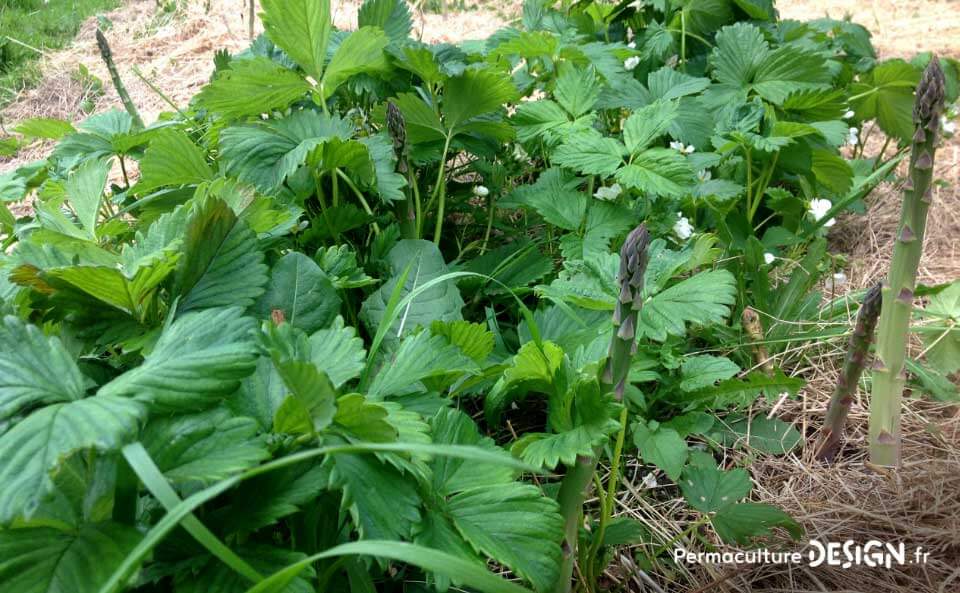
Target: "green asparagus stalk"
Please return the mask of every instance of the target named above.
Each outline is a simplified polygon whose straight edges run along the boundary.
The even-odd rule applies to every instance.
[[[944,74],[937,59],[933,58],[923,73],[917,89],[913,113],[915,131],[912,141],[910,166],[904,192],[901,216],[890,269],[883,291],[876,352],[877,358],[873,372],[873,385],[869,427],[870,459],[876,465],[897,467],[900,463],[900,409],[905,380],[904,373],[907,339],[918,266],[920,261],[927,214],[930,203],[934,158],[944,100]]]
[[[608,360],[600,376],[601,386],[606,392],[613,391],[618,399],[622,400],[629,373],[632,355],[636,352],[636,331],[639,313],[643,300],[643,280],[647,262],[647,248],[650,238],[645,226],[641,225],[628,235],[622,248],[619,273],[620,293],[613,317],[614,331],[610,344]],[[565,522],[565,537],[560,575],[553,593],[567,593],[571,590],[572,578],[584,500],[597,465],[599,456],[598,452],[591,456],[578,456],[575,464],[567,469],[559,490],[558,499]],[[621,431],[625,430],[626,422],[622,422]]]
[[[397,172],[402,173],[409,173],[409,166],[406,155],[406,124],[404,116],[394,102],[388,100],[386,110],[387,130],[393,144],[394,151],[397,161]],[[406,193],[406,198],[403,202],[398,204],[397,213],[403,237],[409,239],[417,239],[417,213],[416,205],[411,192],[416,188],[412,185],[417,182],[412,175],[407,175],[411,186]]]
[[[859,309],[853,332],[850,338],[843,368],[832,395],[828,408],[825,422],[821,430],[817,453],[817,460],[832,461],[836,456],[842,444],[844,428],[851,404],[864,368],[880,312],[882,286],[879,282],[867,292]]]
[[[764,339],[764,332],[759,315],[755,310],[750,307],[746,307],[743,311],[741,317],[742,324],[749,338],[753,343],[754,355],[757,363],[766,375],[771,376],[775,373],[773,363],[766,348],[763,343]]]
[[[614,310],[613,321],[615,331],[611,340],[607,362],[601,377],[601,383],[606,387],[614,390],[618,400],[622,399],[629,370],[632,355],[636,352],[636,331],[639,314],[643,300],[644,275],[647,264],[647,247],[649,243],[649,234],[642,224],[629,234],[621,250],[621,258],[618,279],[620,283],[620,294]]]
[[[97,29],[95,36],[101,56],[108,70],[115,88],[126,110],[133,120],[134,127],[140,129],[145,128],[144,123],[135,105],[129,95],[121,79],[112,56],[112,52],[106,39],[101,30]]]

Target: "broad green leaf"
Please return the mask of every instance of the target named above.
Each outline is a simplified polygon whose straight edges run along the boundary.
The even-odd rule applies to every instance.
[[[573,231],[579,229],[587,209],[588,196],[576,189],[581,181],[557,168],[551,168],[541,173],[535,184],[522,186],[514,190],[511,198],[520,203],[531,207],[549,223],[562,229]]]
[[[552,384],[555,374],[562,364],[564,353],[560,347],[548,341],[539,345],[533,341],[523,344],[501,377],[487,395],[485,403],[485,410],[488,421],[494,424],[506,402],[506,397],[513,391],[521,389],[525,391],[534,390],[544,391]]]
[[[689,465],[684,469],[680,484],[684,496],[690,505],[704,513],[711,513],[732,505],[748,495],[752,488],[749,473],[745,470],[740,468],[724,471],[711,466]]]
[[[579,117],[589,112],[599,97],[601,86],[597,79],[595,71],[591,68],[578,68],[565,61],[560,63],[554,95],[557,101],[569,114],[575,118]]]
[[[693,172],[687,160],[675,150],[660,148],[653,148],[640,153],[628,164],[616,172],[616,179],[624,185],[650,194],[674,197],[678,197],[690,190],[693,180]]]
[[[277,412],[287,396],[288,390],[270,358],[265,355],[257,359],[255,372],[242,381],[238,391],[227,399],[226,406],[237,415],[249,417],[256,420],[261,431],[265,432],[270,430]]]
[[[32,138],[39,138],[51,140],[59,140],[68,135],[77,131],[70,122],[60,119],[44,117],[35,117],[23,120],[16,125],[13,129],[14,132]]]
[[[358,12],[358,24],[360,28],[369,26],[378,27],[384,31],[392,42],[396,43],[406,40],[411,33],[412,25],[410,10],[405,0],[365,0],[361,5]]]
[[[680,388],[684,391],[693,391],[714,385],[718,381],[729,379],[740,372],[740,367],[727,358],[708,355],[700,355],[684,359],[681,368],[681,379]]]
[[[265,443],[255,435],[258,431],[256,422],[249,418],[232,417],[222,408],[199,413],[152,418],[141,435],[140,440],[165,477],[174,484],[206,485],[251,467],[270,456]]]
[[[405,337],[400,343],[396,353],[391,355],[374,378],[368,390],[370,397],[379,398],[416,390],[418,384],[425,379],[439,375],[479,372],[478,364],[468,357],[456,346],[452,344],[442,336],[434,335],[427,331],[423,331],[417,334]]]
[[[255,306],[255,310],[261,319],[269,319],[273,311],[278,310],[282,312],[285,320],[293,326],[311,333],[328,326],[338,315],[341,303],[340,297],[329,278],[313,260],[300,252],[290,252],[282,257],[272,268],[266,290]]]
[[[310,75],[319,80],[323,72],[328,43],[331,31],[331,8],[329,0],[264,0],[260,3],[263,11],[260,15],[267,34],[276,46],[282,49]]]
[[[775,104],[782,104],[789,95],[798,91],[826,89],[832,78],[832,73],[819,53],[808,51],[792,45],[784,45],[772,51],[756,71],[752,87],[755,92],[765,99]]]
[[[142,404],[129,398],[103,395],[64,403],[53,404],[33,412],[0,436],[0,482],[5,486],[0,492],[0,525],[9,525],[14,519],[31,517],[39,504],[54,488],[51,475],[70,454],[82,450],[115,451],[135,436],[145,412]]]
[[[641,421],[634,426],[634,441],[640,452],[641,458],[646,462],[654,464],[662,469],[671,480],[678,480],[689,453],[687,444],[677,431],[657,425],[653,427]]]
[[[689,394],[685,399],[688,403],[687,409],[721,409],[733,406],[738,407],[747,406],[763,393],[769,393],[778,394],[785,391],[794,394],[804,383],[803,379],[787,377],[779,369],[773,376],[769,376],[762,372],[752,372],[744,380],[733,378],[723,381],[715,386],[708,387]]]
[[[452,78],[445,82],[442,109],[446,130],[456,131],[469,122],[472,118],[498,110],[504,105],[516,99],[517,92],[510,78],[495,70],[469,70],[460,75]]]
[[[785,512],[774,506],[766,504],[744,502],[722,508],[711,518],[711,522],[722,540],[728,543],[745,545],[749,543],[752,538],[765,536],[770,534],[773,528],[779,527],[785,530],[794,539],[799,539],[803,536],[804,528]]]
[[[156,410],[198,410],[208,408],[237,390],[242,379],[253,372],[256,364],[256,351],[252,336],[255,324],[253,319],[243,316],[242,309],[234,307],[204,310],[187,314],[179,318],[164,330],[156,344],[139,367],[130,370],[100,388],[99,395],[130,396],[149,403]]]
[[[859,81],[851,83],[849,91],[852,95],[851,105],[859,122],[875,119],[882,130],[887,134],[897,138],[903,142],[908,142],[913,135],[913,118],[914,90],[920,78],[920,72],[917,67],[902,60],[897,59],[882,62],[871,71],[861,76]]]
[[[192,213],[185,232],[183,249],[184,255],[176,275],[176,291],[181,297],[178,307],[178,315],[193,310],[233,305],[248,307],[263,294],[267,279],[267,267],[263,261],[263,254],[258,247],[256,236],[246,223],[235,215],[232,209],[223,200],[211,198],[200,203]]]
[[[662,427],[675,430],[680,436],[685,438],[690,435],[702,435],[707,433],[715,424],[715,417],[710,414],[703,412],[695,411],[676,416],[667,421],[661,423]]]
[[[274,420],[274,431],[292,434],[309,434],[320,433],[333,422],[336,411],[336,394],[335,389],[327,376],[317,369],[315,364],[298,360],[274,360],[277,370],[291,394],[280,407]]]
[[[750,23],[739,23],[722,28],[716,35],[716,46],[711,56],[715,79],[722,83],[739,87],[752,80],[761,64],[765,61],[769,54],[769,47],[760,29]]]
[[[172,129],[165,129],[156,134],[153,138],[139,163],[141,175],[134,190],[140,194],[145,194],[157,188],[164,186],[195,185],[212,179],[214,174],[210,166],[206,161],[206,155],[183,131]]]
[[[68,177],[65,186],[65,192],[87,237],[95,241],[97,237],[96,229],[104,190],[112,163],[111,159],[90,159],[82,164],[79,168]]]
[[[343,490],[342,508],[348,510],[362,539],[379,539],[402,540],[410,537],[414,526],[420,519],[420,498],[413,483],[396,469],[373,456],[356,454],[340,454],[335,457],[330,484]]]
[[[311,354],[311,359],[318,369],[326,374],[334,386],[338,388],[348,381],[358,377],[365,364],[366,354],[362,338],[358,338],[356,328],[344,325],[343,317],[337,316],[329,327],[315,332],[309,338]]]
[[[76,532],[62,531],[47,527],[29,527],[0,531],[0,589],[14,593],[96,593],[142,537],[135,527],[109,522],[83,524]]]
[[[651,104],[633,112],[626,120],[623,125],[624,141],[628,151],[635,153],[646,148],[655,140],[667,132],[677,114],[677,103],[668,101],[656,101]]]
[[[384,31],[376,27],[363,27],[358,30],[349,34],[339,46],[330,61],[319,84],[321,96],[325,99],[331,96],[342,83],[354,75],[384,68],[386,64],[384,52],[389,40]]]
[[[284,109],[305,95],[310,90],[310,85],[301,75],[266,58],[255,57],[250,59],[232,60],[230,68],[219,72],[216,79],[201,89],[195,100],[201,106],[213,112],[232,118],[262,114]]]
[[[305,463],[247,480],[240,484],[229,503],[213,510],[206,522],[212,527],[219,527],[218,532],[222,530],[231,533],[245,533],[274,524],[282,518],[298,512],[300,508],[317,499],[321,492],[326,489],[329,479],[329,471],[318,465],[311,466],[309,461]]]
[[[642,309],[638,326],[643,335],[660,342],[666,340],[669,335],[684,336],[686,332],[685,323],[703,324],[723,322],[730,312],[730,307],[735,301],[735,280],[730,272],[723,270],[715,270],[697,274],[657,294],[645,303]]]
[[[317,250],[314,259],[338,289],[357,288],[377,283],[376,279],[371,278],[357,261],[357,253],[348,245],[337,245],[329,247],[322,247]]]
[[[934,318],[937,322],[928,328],[924,328],[921,334],[926,350],[926,357],[930,364],[945,375],[953,373],[960,369],[960,282],[954,282],[944,290],[931,297],[923,313],[925,317]]]
[[[440,496],[445,497],[455,493],[488,486],[513,482],[517,471],[501,464],[469,462],[463,459],[448,457],[437,457],[430,462],[433,492]],[[493,439],[482,435],[474,421],[462,411],[451,409],[440,410],[431,421],[433,443],[441,444],[452,444],[473,446],[509,455],[497,447]]]
[[[776,418],[768,418],[764,416],[758,416],[751,419],[747,418],[726,423],[717,427],[720,431],[720,440],[727,446],[732,447],[737,446],[746,447],[775,455],[785,454],[795,448],[803,438],[800,433],[794,426]]]
[[[386,311],[387,304],[404,271],[409,270],[400,292],[400,297],[405,297],[419,287],[448,273],[448,269],[438,248],[431,242],[423,240],[402,240],[395,245],[387,255],[391,276],[380,289],[369,296],[364,302],[361,309],[361,318],[371,332],[378,329]],[[417,295],[401,312],[398,318],[392,324],[386,337],[387,341],[395,341],[419,327],[428,327],[432,321],[451,321],[463,319],[461,310],[464,304],[455,282],[451,279],[430,287]]]
[[[348,140],[353,132],[352,124],[335,116],[331,117],[314,111],[301,110],[280,119],[252,124],[229,127],[220,133],[220,150],[225,173],[252,184],[264,193],[274,193],[287,177],[295,173],[317,147],[333,139]]]
[[[669,101],[682,97],[699,93],[709,87],[711,81],[707,78],[693,77],[673,68],[666,66],[649,74],[647,78],[647,85],[652,97],[665,101]]]
[[[626,147],[615,139],[602,136],[599,132],[591,131],[576,134],[555,150],[552,156],[552,162],[557,165],[563,166],[585,174],[610,176],[623,164],[623,157],[627,154]]]
[[[451,344],[455,346],[466,356],[478,363],[483,363],[492,352],[494,348],[494,335],[482,324],[459,320],[450,322],[434,321],[430,327],[430,332],[435,335],[443,336]]]
[[[78,400],[84,397],[86,390],[85,380],[71,355],[56,336],[47,337],[36,327],[25,323],[13,316],[5,316],[0,325],[0,342],[6,346],[0,351],[0,422],[28,407]]]
[[[493,485],[470,489],[454,495],[446,502],[446,509],[459,532],[474,548],[506,565],[531,582],[538,591],[547,591],[559,575],[561,552],[559,543],[563,536],[563,521],[556,502],[542,495],[536,486],[513,482],[508,484]]]

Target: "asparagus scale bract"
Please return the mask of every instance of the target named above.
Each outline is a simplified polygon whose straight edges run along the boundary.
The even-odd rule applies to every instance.
[[[853,332],[850,338],[843,368],[831,398],[817,449],[817,459],[829,461],[835,458],[842,444],[845,423],[861,376],[863,372],[879,316],[882,292],[882,285],[878,283],[867,292],[859,309]]]
[[[644,275],[648,259],[647,249],[650,239],[646,226],[640,225],[628,235],[621,250],[619,274],[620,292],[613,316],[614,332],[611,338],[608,359],[600,377],[602,387],[606,392],[613,391],[618,399],[622,399],[629,373],[632,356],[636,351],[636,331],[639,313],[643,302]],[[599,459],[596,452],[593,456],[578,456],[574,465],[569,467],[561,483],[558,498],[565,524],[565,534],[560,576],[554,589],[554,593],[568,593],[571,587],[583,503]]]
[[[889,275],[884,285],[876,351],[877,355],[872,377],[873,383],[870,417],[870,460],[875,464],[883,466],[898,466],[900,462],[900,408],[905,381],[904,370],[907,340],[918,266],[920,261],[927,214],[930,203],[934,158],[944,101],[945,85],[944,75],[938,60],[933,58],[923,73],[916,92],[913,116],[915,131],[912,139],[910,167],[904,190],[902,209]]]

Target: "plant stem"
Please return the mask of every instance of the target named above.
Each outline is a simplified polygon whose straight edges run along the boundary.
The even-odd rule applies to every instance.
[[[484,235],[483,242],[480,249],[480,253],[482,256],[486,252],[489,240],[491,234],[493,221],[495,216],[495,193],[491,193],[489,196],[488,213],[488,219]]]
[[[553,589],[553,593],[568,593],[571,589],[574,562],[575,558],[584,499],[596,466],[596,457],[584,456],[578,456],[574,465],[567,468],[567,472],[562,481],[558,496],[558,501],[561,513],[564,518],[564,538],[561,569],[559,577]]]
[[[366,213],[373,218],[374,213],[362,193],[348,176],[340,169],[335,168],[336,176],[343,180],[355,195]],[[373,222],[372,226],[376,234],[380,235],[380,229],[377,223]],[[336,192],[336,182],[334,179],[334,191]],[[336,200],[336,193],[334,195],[334,200]]]
[[[133,120],[134,127],[140,129],[145,128],[144,123],[135,105],[131,99],[120,77],[112,56],[112,52],[106,39],[101,30],[99,28],[96,32],[96,39],[100,54],[107,68],[112,80],[114,86],[126,110]]]
[[[843,369],[833,392],[821,434],[816,456],[818,460],[832,461],[838,453],[843,440],[844,427],[856,389],[865,366],[870,344],[873,338],[880,311],[882,285],[878,283],[867,292],[859,309],[853,332],[850,338]]]
[[[910,166],[905,186],[901,217],[888,278],[883,288],[882,305],[877,343],[877,359],[873,373],[873,386],[870,415],[870,461],[879,466],[900,466],[900,413],[902,394],[905,382],[904,371],[908,333],[918,266],[921,257],[927,212],[930,204],[934,157],[944,99],[944,75],[937,59],[933,58],[925,70],[917,88],[913,115],[915,131],[912,141]]]
[[[436,183],[433,196],[431,198],[430,203],[432,204],[439,194],[438,208],[433,241],[438,246],[440,241],[444,216],[446,195],[445,186],[445,167],[450,144],[452,139],[452,134],[448,133],[442,154]]]

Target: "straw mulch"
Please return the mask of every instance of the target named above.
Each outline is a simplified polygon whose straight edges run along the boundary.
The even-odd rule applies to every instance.
[[[844,356],[844,338],[796,347],[778,364],[808,380],[798,398],[786,401],[775,414],[794,424],[808,437],[806,446],[780,458],[729,450],[729,460],[749,463],[755,482],[753,500],[776,504],[794,516],[806,529],[807,537],[823,541],[904,542],[909,551],[920,545],[932,553],[927,563],[892,569],[770,566],[752,568],[664,565],[645,572],[636,560],[639,550],[621,550],[608,572],[610,587],[633,592],[780,591],[785,592],[960,593],[960,414],[957,407],[913,397],[904,398],[904,467],[895,473],[866,465],[867,396],[862,388],[848,420],[848,443],[837,463],[825,466],[812,460],[812,444]],[[107,34],[130,93],[149,123],[170,106],[131,72],[134,65],[174,103],[183,106],[210,77],[213,52],[221,47],[235,53],[248,45],[245,1],[185,2],[175,14],[157,14],[155,0],[132,0],[108,15],[115,25]],[[921,50],[960,57],[960,12],[952,0],[783,0],[777,4],[785,18],[843,17],[847,13],[873,31],[881,57],[908,57]],[[28,117],[40,115],[80,120],[83,89],[74,74],[82,63],[105,82],[105,95],[94,99],[97,111],[120,105],[98,56],[93,35],[96,20],[89,20],[71,48],[44,58],[45,81],[2,112],[6,126]],[[830,233],[832,251],[847,255],[847,290],[862,289],[885,277],[900,209],[899,187],[885,183],[867,199],[868,215],[842,217]],[[936,174],[944,183],[937,187],[928,225],[919,281],[929,285],[960,278],[960,139],[949,139],[939,151]],[[668,483],[649,490],[643,483],[644,468],[634,459],[628,465],[617,513],[643,521],[658,541],[690,543],[688,536],[680,536],[697,518]],[[487,36],[519,13],[516,2],[505,0],[498,7],[437,15],[416,10],[416,27],[425,41],[455,41]],[[43,156],[51,147],[39,144],[6,161],[0,158],[0,172]],[[338,26],[355,26],[357,2],[334,2]],[[913,343],[913,355],[921,351],[920,343]],[[713,537],[708,529],[699,529],[703,537]]]

